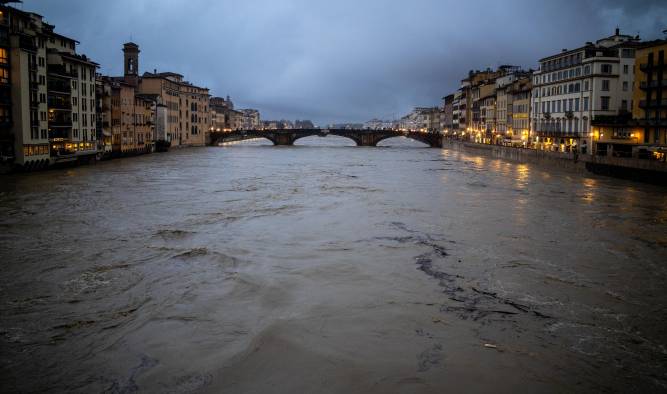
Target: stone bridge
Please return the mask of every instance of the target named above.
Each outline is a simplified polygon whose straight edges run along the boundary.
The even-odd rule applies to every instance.
[[[389,138],[400,137],[406,137],[426,144],[435,148],[443,148],[442,135],[438,133],[423,132],[417,131],[405,131],[389,129],[279,129],[275,130],[241,130],[229,132],[211,132],[208,139],[208,144],[214,146],[221,143],[238,141],[261,138],[267,139],[275,145],[293,145],[295,141],[301,138],[312,136],[316,136],[325,137],[329,135],[339,136],[353,140],[357,146],[376,146],[381,141]]]

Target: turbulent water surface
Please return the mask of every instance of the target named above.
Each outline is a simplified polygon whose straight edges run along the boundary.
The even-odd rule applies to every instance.
[[[427,148],[400,140],[385,148],[345,147],[346,140],[307,138],[306,146],[278,147],[243,144],[224,147],[186,149],[68,169],[0,177],[0,391],[99,392],[270,392],[293,393],[336,392],[659,392],[667,389],[667,192],[657,187],[595,176],[587,177],[465,153]]]

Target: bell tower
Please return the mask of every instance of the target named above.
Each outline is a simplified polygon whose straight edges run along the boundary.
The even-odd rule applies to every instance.
[[[138,45],[132,42],[124,43],[123,49],[124,55],[124,77],[137,77],[139,74],[139,55],[140,51]]]

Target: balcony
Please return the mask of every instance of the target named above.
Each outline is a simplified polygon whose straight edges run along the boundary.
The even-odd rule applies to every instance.
[[[640,89],[645,90],[657,88],[662,88],[667,87],[667,80],[659,81],[654,80],[650,82],[644,81],[643,80],[640,84]]]
[[[47,70],[49,76],[51,76],[71,79],[72,77],[77,78],[79,74],[75,71],[67,71],[64,65],[54,64],[49,64]]]
[[[50,140],[58,140],[69,139],[69,136],[71,129],[64,128],[60,128],[52,129],[51,128],[49,123],[49,127],[48,136]]]
[[[652,70],[656,70],[660,68],[665,68],[667,65],[667,64],[663,63],[659,64],[646,63],[642,63],[641,65],[640,63],[640,70],[644,72]]]
[[[540,137],[546,137],[567,138],[581,138],[583,133],[579,132],[572,132],[552,130],[553,131],[535,131],[535,135],[539,136]]]
[[[71,111],[72,107],[71,100],[67,99],[63,99],[59,97],[49,97],[48,104],[48,108],[51,109],[58,110]]]
[[[37,45],[35,44],[35,40],[33,37],[27,36],[20,36],[19,39],[19,46],[20,48],[28,51],[35,52],[37,51]]]
[[[71,93],[71,87],[70,83],[53,79],[48,79],[47,91],[50,93],[57,93],[61,94],[70,95]]]
[[[628,112],[623,111],[616,115],[595,115],[592,121],[592,125],[601,126],[622,126],[627,125],[631,122],[632,118],[632,114]]]
[[[49,112],[49,118],[48,122],[49,128],[72,128],[72,119],[71,115],[66,112]]]
[[[640,100],[639,105],[640,108],[645,109],[664,107],[667,107],[667,99],[664,99],[660,100]]]

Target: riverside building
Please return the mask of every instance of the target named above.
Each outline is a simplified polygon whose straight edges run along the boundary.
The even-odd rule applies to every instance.
[[[594,123],[593,134],[596,156],[629,157],[665,161],[667,154],[667,77],[667,63],[664,58],[667,50],[667,40],[657,40],[645,43],[637,48],[634,66],[635,80],[632,99],[632,113],[622,113],[617,116],[598,118]]]
[[[3,163],[28,168],[37,168],[61,162],[76,161],[95,157],[97,150],[95,79],[97,64],[86,57],[76,53],[77,40],[55,33],[54,26],[46,23],[41,15],[22,11],[9,6],[0,5],[0,159]]]
[[[630,111],[632,98],[633,68],[636,48],[639,43],[639,37],[622,35],[617,28],[614,35],[599,40],[595,43],[589,42],[579,48],[572,50],[564,49],[559,53],[540,60],[540,69],[534,72],[532,98],[532,124],[535,146],[541,149],[565,152],[576,151],[591,153],[593,138],[591,123],[596,116],[611,116]]]
[[[102,89],[111,95],[110,105],[105,116],[109,118],[112,131],[113,151],[115,155],[146,153],[155,150],[156,141],[165,141],[171,146],[204,146],[206,134],[210,126],[209,89],[196,86],[184,80],[182,75],[170,72],[157,72],[140,74],[139,63],[140,48],[136,43],[128,42],[123,45],[124,63],[124,75],[120,77],[100,77],[102,83],[108,85]]]

